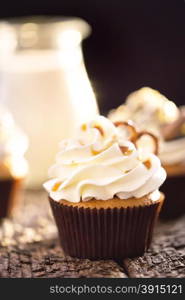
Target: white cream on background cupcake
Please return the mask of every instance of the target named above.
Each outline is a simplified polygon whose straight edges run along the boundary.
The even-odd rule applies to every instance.
[[[112,110],[109,114],[110,120],[114,121],[126,121],[131,120],[142,130],[147,130],[152,132],[157,135],[160,141],[160,146],[159,157],[163,165],[171,165],[185,161],[185,138],[176,139],[167,141],[163,138],[161,129],[166,125],[175,122],[179,117],[180,112],[175,103],[169,100],[163,95],[157,91],[148,87],[144,87],[132,93],[126,98],[125,103],[116,109]]]

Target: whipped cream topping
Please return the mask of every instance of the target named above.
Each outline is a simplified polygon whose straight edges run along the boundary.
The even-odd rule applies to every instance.
[[[26,151],[28,146],[28,140],[26,136],[22,131],[15,123],[13,119],[11,114],[6,110],[4,106],[0,106],[0,178],[12,177],[20,177],[25,176],[28,170],[28,166],[27,162],[24,157]]]
[[[179,163],[185,160],[185,138],[178,139],[171,141],[165,141],[161,133],[161,129],[163,125],[176,121],[179,117],[179,110],[177,106],[171,101],[157,91],[148,87],[144,87],[130,94],[127,98],[124,104],[109,113],[109,119],[113,121],[125,121],[132,120],[137,126],[141,131],[146,129],[158,136],[160,145],[160,150],[159,157],[162,163],[163,164],[172,165],[170,164]],[[145,143],[145,148],[148,146],[148,142]]]
[[[109,113],[109,117],[113,122],[118,121],[124,121],[131,120],[136,123],[138,128],[141,130],[146,129],[146,125],[148,130],[158,135],[160,127],[161,126],[167,123],[175,121],[179,115],[179,111],[177,107],[173,102],[169,100],[163,95],[156,90],[148,87],[144,87],[131,93],[126,99],[124,104],[113,110]]]
[[[109,120],[102,116],[98,116],[95,120],[82,125],[79,130],[76,140],[71,139],[62,141],[60,145],[60,150],[56,157],[56,162],[49,170],[49,176],[51,179],[44,183],[44,187],[48,191],[51,198],[56,201],[65,200],[73,202],[87,201],[93,198],[100,200],[107,200],[116,196],[122,199],[127,199],[131,197],[138,198],[153,192],[157,190],[164,181],[166,177],[166,173],[162,167],[159,159],[152,153],[145,154],[143,161],[139,153],[134,144],[125,139],[125,137],[120,134],[120,130]]]
[[[161,160],[163,164],[170,165],[177,164],[183,162],[185,163],[185,137],[174,140],[165,142],[161,142],[160,152],[159,157]]]

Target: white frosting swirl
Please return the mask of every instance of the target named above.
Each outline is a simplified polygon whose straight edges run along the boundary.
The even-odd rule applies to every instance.
[[[56,164],[51,167],[49,171],[49,175],[51,179],[44,184],[45,189],[48,191],[51,198],[57,201],[64,199],[72,202],[87,201],[93,198],[100,200],[107,200],[116,196],[122,199],[127,199],[131,197],[138,198],[153,192],[159,188],[166,178],[166,174],[164,170],[161,166],[160,160],[152,153],[148,153],[144,160],[150,164],[148,165],[139,158],[139,151],[135,148],[134,144],[122,138],[118,129],[112,122],[103,116],[99,116],[96,120],[82,125],[77,136],[77,140],[64,140],[60,145],[60,151],[56,158]]]
[[[177,164],[183,162],[185,162],[185,138],[180,138],[175,140],[166,142],[161,142],[161,148],[159,156],[163,164],[170,165]]]

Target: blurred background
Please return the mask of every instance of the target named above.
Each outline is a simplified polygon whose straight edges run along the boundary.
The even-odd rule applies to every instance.
[[[153,1],[143,0],[138,1],[132,0],[92,0],[76,0],[48,1],[38,0],[14,2],[8,0],[3,3],[0,12],[0,17],[4,18],[31,15],[77,16],[87,21],[92,26],[92,34],[83,44],[85,62],[88,73],[96,94],[101,111],[105,112],[112,108],[122,103],[124,99],[130,92],[143,86],[150,86],[159,90],[178,104],[185,104],[185,98],[185,0],[157,0]]]
[[[0,102],[4,102],[13,114],[16,121],[29,137],[29,150],[27,156],[31,173],[30,181],[32,186],[40,186],[46,177],[48,167],[53,161],[58,148],[58,142],[63,138],[70,136],[74,131],[73,125],[86,120],[97,113],[96,98],[101,113],[105,114],[111,109],[123,103],[126,96],[131,92],[144,86],[149,86],[158,90],[179,105],[185,105],[185,0],[157,0],[153,1],[143,0],[92,0],[76,0],[48,1],[38,0],[15,2],[6,0],[0,11],[1,28],[0,33]],[[34,24],[34,19],[30,19],[25,26],[19,18],[31,16],[57,17],[58,22],[64,17],[75,17],[85,20],[71,23],[63,22],[63,26],[48,26],[46,18],[40,27]],[[3,24],[4,19],[10,23]]]

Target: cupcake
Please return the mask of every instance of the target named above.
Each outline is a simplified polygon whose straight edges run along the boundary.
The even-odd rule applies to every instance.
[[[20,201],[20,193],[22,189],[23,181],[27,172],[28,167],[24,156],[25,150],[26,152],[28,142],[26,137],[22,131],[18,128],[13,119],[10,113],[2,106],[0,108],[0,219],[7,217],[9,217],[13,215],[17,206]]]
[[[166,199],[161,212],[161,217],[170,218],[177,217],[185,213],[185,188],[184,184],[185,176],[185,108],[183,107],[178,108],[175,104],[157,91],[147,87],[144,87],[130,94],[127,98],[124,104],[109,113],[110,120],[115,121],[126,121],[131,120],[136,124],[139,129],[144,130],[146,129],[155,134],[159,140],[159,157],[163,166],[167,172],[167,179],[161,189],[165,193]],[[143,143],[145,146],[149,143],[145,140]],[[182,191],[177,196],[176,190]]]
[[[124,103],[117,108],[110,111],[108,118],[114,122],[117,121],[125,121],[132,120],[136,124],[139,130],[145,130],[147,127],[147,130],[154,133],[158,136],[160,136],[161,127],[162,128],[172,122],[176,121],[179,116],[179,112],[178,109],[174,103],[166,98],[166,97],[158,92],[158,91],[148,87],[144,87],[140,89],[131,93],[126,99]]]
[[[152,237],[154,226],[164,200],[164,195],[159,192],[159,188],[164,181],[166,176],[165,170],[161,166],[160,160],[155,154],[141,151],[137,148],[136,143],[138,133],[132,125],[120,123],[114,124],[109,120],[102,116],[98,116],[95,120],[81,125],[75,139],[63,140],[60,145],[60,150],[56,157],[56,162],[49,170],[49,179],[43,186],[49,194],[49,200],[58,230],[62,248],[66,254],[73,257],[95,259],[121,259],[125,257],[135,257],[143,254],[145,250],[149,247]],[[134,142],[130,142],[131,138],[125,139],[126,132],[131,130],[135,133],[131,136]]]
[[[161,144],[160,158],[165,169],[167,173],[167,179],[162,189],[166,193],[168,197],[168,201],[166,201],[162,211],[161,217],[168,218],[173,218],[178,217],[185,214],[185,184],[184,186],[185,178],[185,108],[180,106],[179,111],[179,116],[175,121],[170,123],[163,127],[161,131],[164,140]],[[175,208],[174,205],[174,199],[175,201]],[[179,191],[178,196],[177,191]]]

